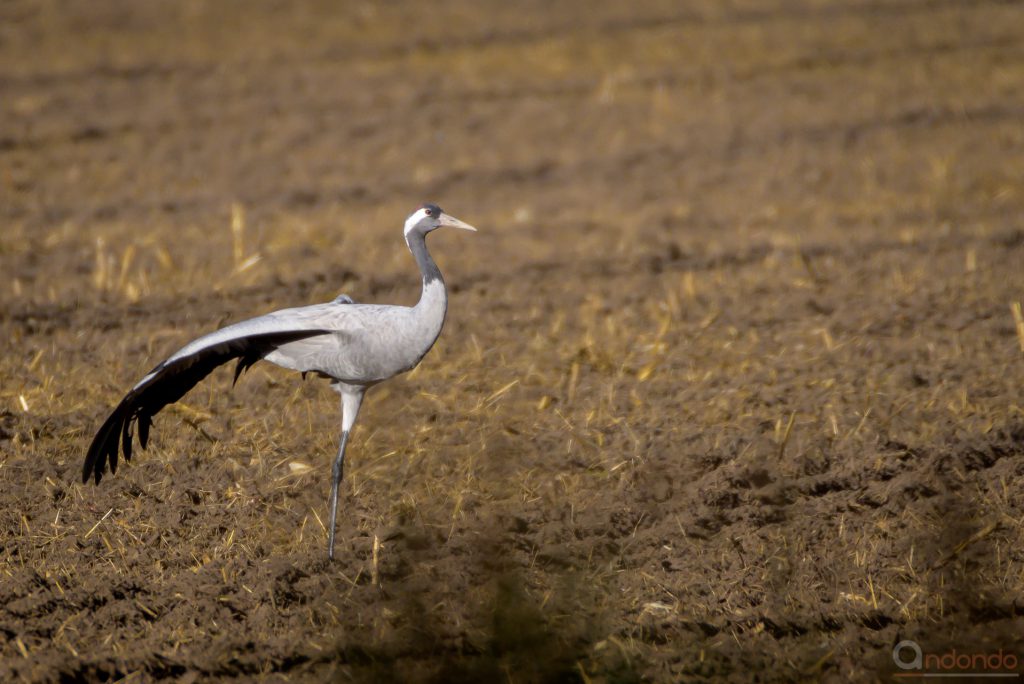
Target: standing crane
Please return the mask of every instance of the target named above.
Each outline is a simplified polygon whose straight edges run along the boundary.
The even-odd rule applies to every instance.
[[[194,340],[156,366],[129,391],[99,429],[88,450],[83,467],[83,484],[92,476],[98,485],[108,465],[115,474],[120,450],[127,462],[131,457],[135,426],[142,449],[146,448],[152,417],[166,406],[177,401],[217,367],[236,358],[234,380],[261,358],[287,369],[324,376],[341,396],[341,435],[339,449],[332,468],[328,557],[333,560],[338,497],[346,446],[367,388],[415,367],[433,346],[443,326],[447,308],[447,292],[441,273],[426,248],[425,235],[443,226],[475,231],[473,227],[445,213],[435,204],[425,204],[410,215],[403,228],[406,242],[423,275],[420,301],[412,307],[355,303],[343,294],[331,302],[281,310],[227,326]]]

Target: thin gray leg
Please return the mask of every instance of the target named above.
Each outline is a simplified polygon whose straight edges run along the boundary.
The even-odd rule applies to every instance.
[[[338,453],[332,467],[332,487],[331,491],[328,551],[328,558],[333,561],[336,531],[336,521],[340,484],[342,480],[344,459],[348,438],[357,417],[365,391],[364,387],[349,385],[337,382],[332,384],[341,396],[342,418],[342,433]]]
[[[341,440],[339,450],[332,467],[332,482],[329,530],[328,555],[329,559],[333,560],[334,556],[334,552],[337,508],[339,492],[339,488],[343,474],[343,466],[345,451],[349,435],[349,431],[344,431],[341,436]]]

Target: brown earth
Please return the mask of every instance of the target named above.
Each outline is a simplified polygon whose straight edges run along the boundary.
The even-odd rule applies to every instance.
[[[547,681],[893,679],[893,645],[913,638],[926,653],[1024,654],[1024,408],[1024,324],[1013,315],[1024,295],[1024,8],[1018,3],[953,1],[536,3],[4,2],[0,7],[0,547],[0,680]],[[398,232],[407,213],[427,199],[481,228],[479,235],[435,235],[430,243],[452,289],[448,325],[437,346],[416,371],[370,392],[350,447],[338,562],[325,561],[326,493],[338,432],[338,401],[326,384],[259,363],[230,391],[231,369],[220,370],[157,420],[150,449],[96,488],[78,481],[85,447],[110,408],[147,369],[191,338],[232,320],[348,293],[360,301],[412,303],[420,282]]]

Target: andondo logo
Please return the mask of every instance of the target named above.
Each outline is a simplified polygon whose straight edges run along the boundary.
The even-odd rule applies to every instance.
[[[905,671],[895,674],[895,677],[905,678],[920,677],[933,677],[954,678],[958,677],[1019,678],[1019,659],[1014,653],[1004,653],[1002,649],[988,653],[959,652],[954,648],[942,653],[925,652],[914,640],[903,640],[894,647],[892,657],[897,667]]]

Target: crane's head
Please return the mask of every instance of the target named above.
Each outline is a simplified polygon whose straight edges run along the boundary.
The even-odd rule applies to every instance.
[[[428,203],[423,205],[410,215],[405,222],[405,234],[407,238],[414,233],[424,235],[436,229],[444,226],[458,228],[476,232],[474,227],[443,212],[439,206]]]

